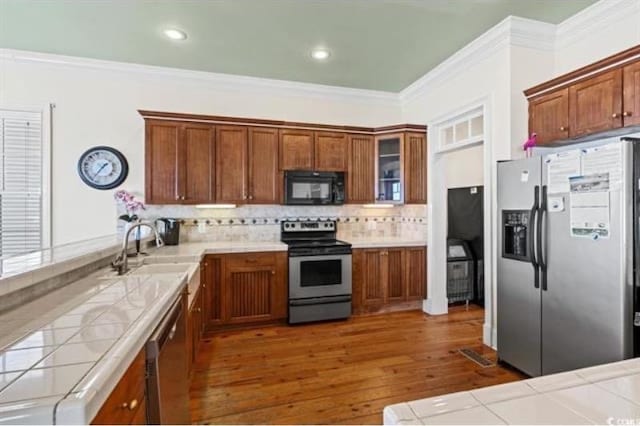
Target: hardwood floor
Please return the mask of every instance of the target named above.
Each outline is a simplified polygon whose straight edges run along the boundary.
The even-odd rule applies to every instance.
[[[519,373],[499,366],[482,367],[461,355],[458,350],[465,347],[474,349],[495,362],[496,352],[481,344],[483,310],[471,307],[468,312],[457,306],[448,316],[429,316],[419,311],[412,311],[353,317],[347,321],[295,326],[278,325],[259,329],[226,332],[214,335],[204,340],[195,367],[191,389],[191,414],[193,423],[218,424],[381,424],[383,406],[395,403],[517,380],[523,378]]]

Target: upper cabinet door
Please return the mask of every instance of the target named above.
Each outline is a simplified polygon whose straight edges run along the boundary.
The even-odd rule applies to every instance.
[[[623,116],[624,126],[636,125],[640,125],[640,62],[639,62],[623,67]]]
[[[238,126],[218,126],[216,129],[216,202],[239,203],[245,203],[248,198],[247,185],[247,157],[248,133],[246,127]]]
[[[292,130],[286,129],[280,131],[280,139],[279,166],[281,170],[312,170],[314,163],[314,135],[312,131],[298,130]]]
[[[348,138],[348,169],[346,178],[347,180],[347,203],[373,203],[375,199],[375,145],[373,136],[352,134]]]
[[[257,204],[276,204],[279,202],[280,174],[278,171],[278,130],[269,128],[249,128],[249,152],[248,159],[249,163],[248,167],[249,179],[249,202]]]
[[[427,200],[427,156],[426,135],[421,133],[406,133],[404,140],[405,145],[404,149],[405,169],[405,203],[422,204],[426,204]]]
[[[184,160],[180,163],[186,165],[180,169],[180,181],[181,193],[184,198],[182,202],[187,204],[210,203],[214,202],[215,196],[215,134],[214,127],[209,125],[193,123],[186,123],[183,128],[183,138],[181,151],[184,156]]]
[[[394,134],[376,137],[376,201],[383,203],[391,203],[402,204],[404,201],[404,134]]]
[[[145,194],[145,201],[149,204],[175,204],[180,202],[181,195],[178,188],[180,152],[181,123],[161,120],[146,120],[145,161],[145,179],[146,183]]]
[[[569,136],[575,137],[601,131],[622,127],[622,69],[616,69],[573,85],[569,87],[569,115],[570,119]]]
[[[315,165],[314,169],[320,171],[337,171],[344,172],[347,168],[347,139],[344,133],[320,132],[315,132]]]
[[[565,88],[532,99],[529,103],[529,133],[537,133],[537,143],[543,145],[558,140],[569,139],[569,89]]]

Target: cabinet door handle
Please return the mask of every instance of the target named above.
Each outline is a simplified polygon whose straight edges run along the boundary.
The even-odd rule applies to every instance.
[[[619,116],[621,115],[617,113],[613,113],[612,116],[613,119],[621,117]]]
[[[123,402],[125,403],[121,404],[121,408],[130,410],[131,411],[135,410],[138,406],[138,404],[139,404],[137,399],[133,399],[133,400],[129,402]]]
[[[275,275],[276,273],[275,269],[274,271],[273,269],[271,272],[272,275]]]
[[[630,111],[626,111],[623,113],[623,117],[628,117],[632,116],[632,112]]]
[[[562,131],[566,131],[567,129],[568,128],[564,126],[560,126],[559,130]]]
[[[250,194],[248,198],[250,199],[248,200],[250,200],[254,199],[253,198],[252,194],[251,196]]]

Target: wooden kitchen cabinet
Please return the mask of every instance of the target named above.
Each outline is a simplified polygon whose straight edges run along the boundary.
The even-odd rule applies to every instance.
[[[427,155],[426,134],[418,133],[406,133],[404,139],[404,164],[405,198],[405,204],[426,204],[427,200]]]
[[[347,203],[360,203],[362,204],[371,203],[375,202],[375,145],[374,138],[368,135],[350,134],[348,137],[348,166],[346,180],[347,178]]]
[[[217,126],[216,132],[216,201],[224,203],[233,203],[238,204],[243,203],[248,199],[247,184],[248,138],[248,132],[246,127],[240,126]]]
[[[557,140],[569,139],[569,91],[567,87],[538,97],[530,101],[529,106],[529,133],[537,133],[537,144],[544,145]]]
[[[426,247],[409,247],[405,249],[405,278],[405,294],[406,300],[421,300],[426,298],[427,266],[427,256]]]
[[[280,129],[279,148],[279,168],[282,170],[312,170],[314,166],[314,132],[304,130]]]
[[[324,132],[316,132],[314,142],[314,169],[322,171],[332,171],[343,172],[347,170],[347,138],[344,133]]]
[[[222,324],[222,275],[223,255],[206,255],[200,266],[201,270],[201,284],[203,292],[203,320],[205,330],[214,328]]]
[[[625,127],[633,125],[640,125],[640,62],[639,62],[623,67],[623,124]]]
[[[404,183],[405,178],[404,171],[405,162],[404,155],[404,133],[379,136],[375,138],[375,146],[376,150],[375,159],[376,164],[375,173],[376,176],[375,181],[376,201],[383,203],[403,204],[404,200]]]
[[[129,367],[94,418],[91,423],[97,425],[120,424],[147,424],[145,397],[145,351],[143,348],[139,353]]]
[[[569,86],[569,137],[575,137],[606,130],[622,127],[622,69],[616,69]]]
[[[278,147],[279,143],[278,134],[278,130],[273,128],[249,128],[249,150],[248,161],[249,203],[256,204],[279,204],[280,190],[282,186],[282,177],[278,169]]]
[[[426,295],[426,247],[420,247],[393,248],[353,249],[353,313],[372,312],[397,303],[424,299]]]
[[[207,318],[206,326],[209,329],[227,325],[268,322],[287,318],[288,295],[287,278],[287,252],[268,252],[263,253],[231,254],[205,257],[204,266],[207,270],[207,287],[209,291],[205,292],[205,298],[210,299],[204,301]]]
[[[201,283],[189,309],[188,316],[187,339],[187,349],[188,355],[187,359],[189,376],[191,375],[197,356],[204,330],[203,326],[204,318],[203,306],[204,294],[204,289]]]
[[[282,129],[280,133],[280,152],[279,169],[284,170],[305,170],[328,171],[347,171],[347,138],[344,133],[324,131],[317,132],[302,130]]]
[[[192,123],[187,123],[159,120],[147,120],[146,125],[145,159],[146,163],[145,168],[146,179],[145,200],[148,204],[192,204],[210,202],[213,196],[214,180],[214,129],[211,125]]]

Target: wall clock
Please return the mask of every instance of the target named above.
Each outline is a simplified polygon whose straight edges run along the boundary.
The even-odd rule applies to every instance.
[[[90,149],[83,153],[78,161],[78,172],[81,178],[86,184],[95,189],[106,190],[114,188],[123,183],[128,174],[128,164],[126,159],[121,152],[113,148],[105,146],[97,146]]]

